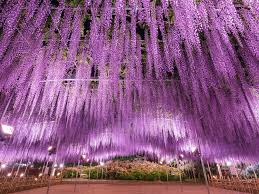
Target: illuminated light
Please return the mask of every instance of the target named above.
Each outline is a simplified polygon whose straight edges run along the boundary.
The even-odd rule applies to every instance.
[[[24,173],[22,173],[21,172],[20,177],[24,177]]]
[[[101,161],[100,164],[102,166],[104,166],[104,162]]]
[[[54,168],[58,167],[58,165],[56,164],[54,164]]]
[[[42,172],[41,174],[40,172],[39,177],[43,176]]]
[[[86,159],[86,155],[82,155],[82,158],[85,159]]]
[[[53,148],[53,146],[49,146],[48,149],[48,151],[51,151]]]
[[[162,164],[163,164],[163,159],[161,159],[159,163]]]
[[[36,181],[39,179],[37,178],[33,179]]]
[[[185,156],[182,154],[180,154],[180,157],[183,158]]]
[[[1,123],[2,132],[6,135],[12,135],[14,130],[15,129],[11,126],[6,125],[2,124]]]
[[[9,178],[12,174],[13,173],[8,173],[7,175]]]
[[[227,166],[231,166],[232,164],[232,162],[231,161],[227,161],[226,164]]]
[[[1,168],[3,169],[6,168],[7,165],[5,164],[1,164]]]
[[[193,153],[198,149],[196,147],[191,147],[191,152]]]
[[[89,159],[85,160],[88,162],[91,160]]]
[[[64,167],[64,164],[60,164],[59,167],[62,168]]]
[[[61,173],[59,172],[58,171],[57,176],[60,176]]]
[[[33,165],[29,166],[32,168],[35,166]]]

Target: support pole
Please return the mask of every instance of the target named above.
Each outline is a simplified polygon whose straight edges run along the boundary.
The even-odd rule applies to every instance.
[[[177,167],[179,172],[180,186],[181,192],[183,192],[182,183],[182,177],[180,167],[180,163],[177,157],[176,161],[177,159]]]
[[[207,161],[208,170],[210,175],[210,178],[212,178],[212,175],[209,162]]]
[[[23,159],[21,159],[18,166],[15,176],[16,178],[18,174],[21,166],[22,160]]]
[[[169,180],[168,169],[166,170],[167,176],[167,183]]]
[[[199,146],[200,159],[201,161],[202,167],[205,180],[207,190],[208,194],[210,194],[210,191],[207,177],[206,170],[205,168],[203,159],[201,150],[199,141],[198,140]]]
[[[103,166],[102,169],[101,174],[102,172],[101,178],[103,181]]]
[[[196,177],[194,165],[193,163],[192,170],[195,183],[197,182],[196,179]]]
[[[79,172],[80,160],[79,158],[78,162],[76,175],[76,179],[74,187],[74,192],[76,192],[76,188],[78,179]]]
[[[26,166],[24,174],[26,176],[27,171],[29,166],[29,161],[28,164]]]
[[[222,172],[219,164],[217,162],[217,169],[219,174],[219,178],[222,179],[223,175],[222,177]]]
[[[47,192],[45,193],[49,194],[50,186],[50,176],[48,177],[48,181]]]
[[[107,165],[106,165],[105,178],[106,179],[107,179],[108,169]]]
[[[47,164],[47,162],[45,163],[44,161],[42,168],[42,172],[41,170],[42,175],[44,175],[45,164]]]
[[[46,164],[43,170],[43,175],[44,175],[46,170],[48,167],[49,161],[47,160]]]
[[[91,160],[89,170],[89,174],[88,178],[90,181],[91,177],[91,168],[92,162]]]
[[[48,180],[47,190],[46,194],[49,194],[50,186],[50,177],[47,172]],[[49,164],[50,155],[47,160],[46,168],[48,168],[48,162]],[[48,171],[49,173],[49,168]],[[44,173],[45,173],[45,172],[44,171]]]

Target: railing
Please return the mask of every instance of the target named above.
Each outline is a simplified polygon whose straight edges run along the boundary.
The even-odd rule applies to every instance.
[[[233,179],[211,179],[210,181],[210,185],[214,187],[218,187],[230,190],[234,190],[244,192],[255,193],[259,193],[259,179],[241,179],[235,178]]]
[[[4,194],[16,192],[20,191],[27,190],[35,188],[44,187],[49,185],[53,185],[60,184],[62,180],[61,181],[61,178],[50,177],[52,178],[46,177],[33,177],[13,178],[7,177],[9,178],[4,177],[0,177],[0,194]]]

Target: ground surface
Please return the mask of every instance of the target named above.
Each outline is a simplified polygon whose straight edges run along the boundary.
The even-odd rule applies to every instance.
[[[183,184],[183,185],[175,183],[164,184],[152,183],[132,183],[124,182],[120,183],[117,182],[113,183],[105,184],[101,183],[97,184],[93,183],[89,184],[77,184],[76,188],[76,192],[74,192],[74,184],[58,185],[50,187],[49,194],[71,194],[75,193],[80,194],[179,194],[206,194],[208,193],[205,186],[203,185]],[[242,192],[231,191],[215,188],[210,187],[210,194],[237,194]],[[46,194],[48,188],[43,188],[35,189],[21,192],[15,194]]]

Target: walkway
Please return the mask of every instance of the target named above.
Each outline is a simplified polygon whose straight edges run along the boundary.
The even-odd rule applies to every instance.
[[[74,194],[72,193],[81,194],[207,194],[206,186],[202,185],[185,184],[181,185],[176,183],[162,184],[157,183],[135,182],[128,182],[122,181],[124,182],[117,182],[105,184],[101,183],[95,184],[97,183],[85,184],[78,184],[76,188],[76,192],[74,192],[74,184],[68,184],[52,186],[50,188],[49,194]],[[226,190],[221,189],[217,188],[210,188],[212,194],[244,194],[244,193]],[[15,194],[46,194],[47,188],[43,188],[35,189],[21,192]]]

